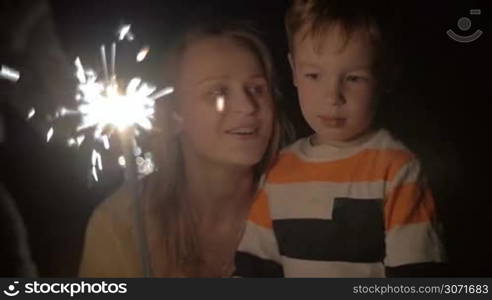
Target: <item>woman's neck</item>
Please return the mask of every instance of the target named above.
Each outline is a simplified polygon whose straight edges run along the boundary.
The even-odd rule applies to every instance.
[[[245,209],[248,209],[253,197],[254,188],[253,167],[229,166],[225,166],[203,159],[189,156],[185,158],[185,179],[183,195],[191,204],[199,219],[211,221],[220,220],[239,217]]]

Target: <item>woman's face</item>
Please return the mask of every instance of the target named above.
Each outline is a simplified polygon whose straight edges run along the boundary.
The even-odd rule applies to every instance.
[[[189,45],[183,55],[179,71],[179,75],[176,85],[179,99],[177,113],[181,122],[180,128],[181,140],[184,150],[200,158],[219,163],[234,165],[251,166],[259,162],[264,154],[272,133],[273,115],[273,103],[268,81],[261,63],[258,57],[244,45],[232,38],[226,37],[211,37],[197,40]]]

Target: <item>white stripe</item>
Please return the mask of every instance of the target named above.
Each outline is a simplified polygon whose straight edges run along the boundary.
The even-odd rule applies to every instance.
[[[385,241],[386,245],[386,256],[383,263],[387,266],[392,267],[408,264],[431,262],[442,262],[445,260],[443,246],[438,234],[436,226],[432,226],[430,222],[425,222],[399,226],[386,233]]]
[[[419,177],[421,173],[421,169],[419,161],[415,159],[412,159],[403,166],[399,170],[391,182],[388,182],[387,189],[387,193],[391,192],[396,186],[411,183],[415,183],[419,181]]]
[[[290,184],[267,184],[265,188],[270,204],[272,219],[316,218],[330,220],[332,217],[333,204],[335,198],[367,199],[384,199],[385,181],[375,181],[373,182],[359,182],[355,183],[351,182],[344,183],[322,182],[288,183]]]
[[[272,229],[266,228],[255,224],[250,221],[247,221],[246,228],[238,249],[240,251],[248,253],[263,259],[272,260],[280,264],[281,263],[280,256],[278,249],[278,245],[276,240]]]
[[[309,137],[300,139],[284,149],[281,154],[290,152],[295,154],[304,161],[311,162],[321,162],[345,159],[367,150],[396,150],[411,153],[402,143],[394,138],[387,130],[382,129],[377,132],[368,140],[359,145],[346,148],[342,148],[328,145],[324,145],[312,146]]]
[[[365,277],[385,277],[384,267],[382,263],[357,263],[333,261],[321,261],[297,259],[283,256],[282,261],[285,277],[292,277],[331,278],[350,277],[354,278]]]

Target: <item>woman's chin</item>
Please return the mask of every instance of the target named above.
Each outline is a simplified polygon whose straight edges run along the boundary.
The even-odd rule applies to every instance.
[[[257,164],[261,161],[262,157],[261,153],[256,155],[253,153],[239,153],[235,152],[237,153],[230,153],[230,154],[226,159],[225,157],[221,160],[226,164],[246,168],[255,166]]]

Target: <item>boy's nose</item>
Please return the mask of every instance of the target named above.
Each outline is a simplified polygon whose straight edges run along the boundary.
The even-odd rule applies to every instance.
[[[341,89],[341,85],[337,82],[335,83],[331,83],[327,84],[326,90],[325,93],[325,98],[327,101],[329,105],[337,106],[345,104],[345,100]]]

